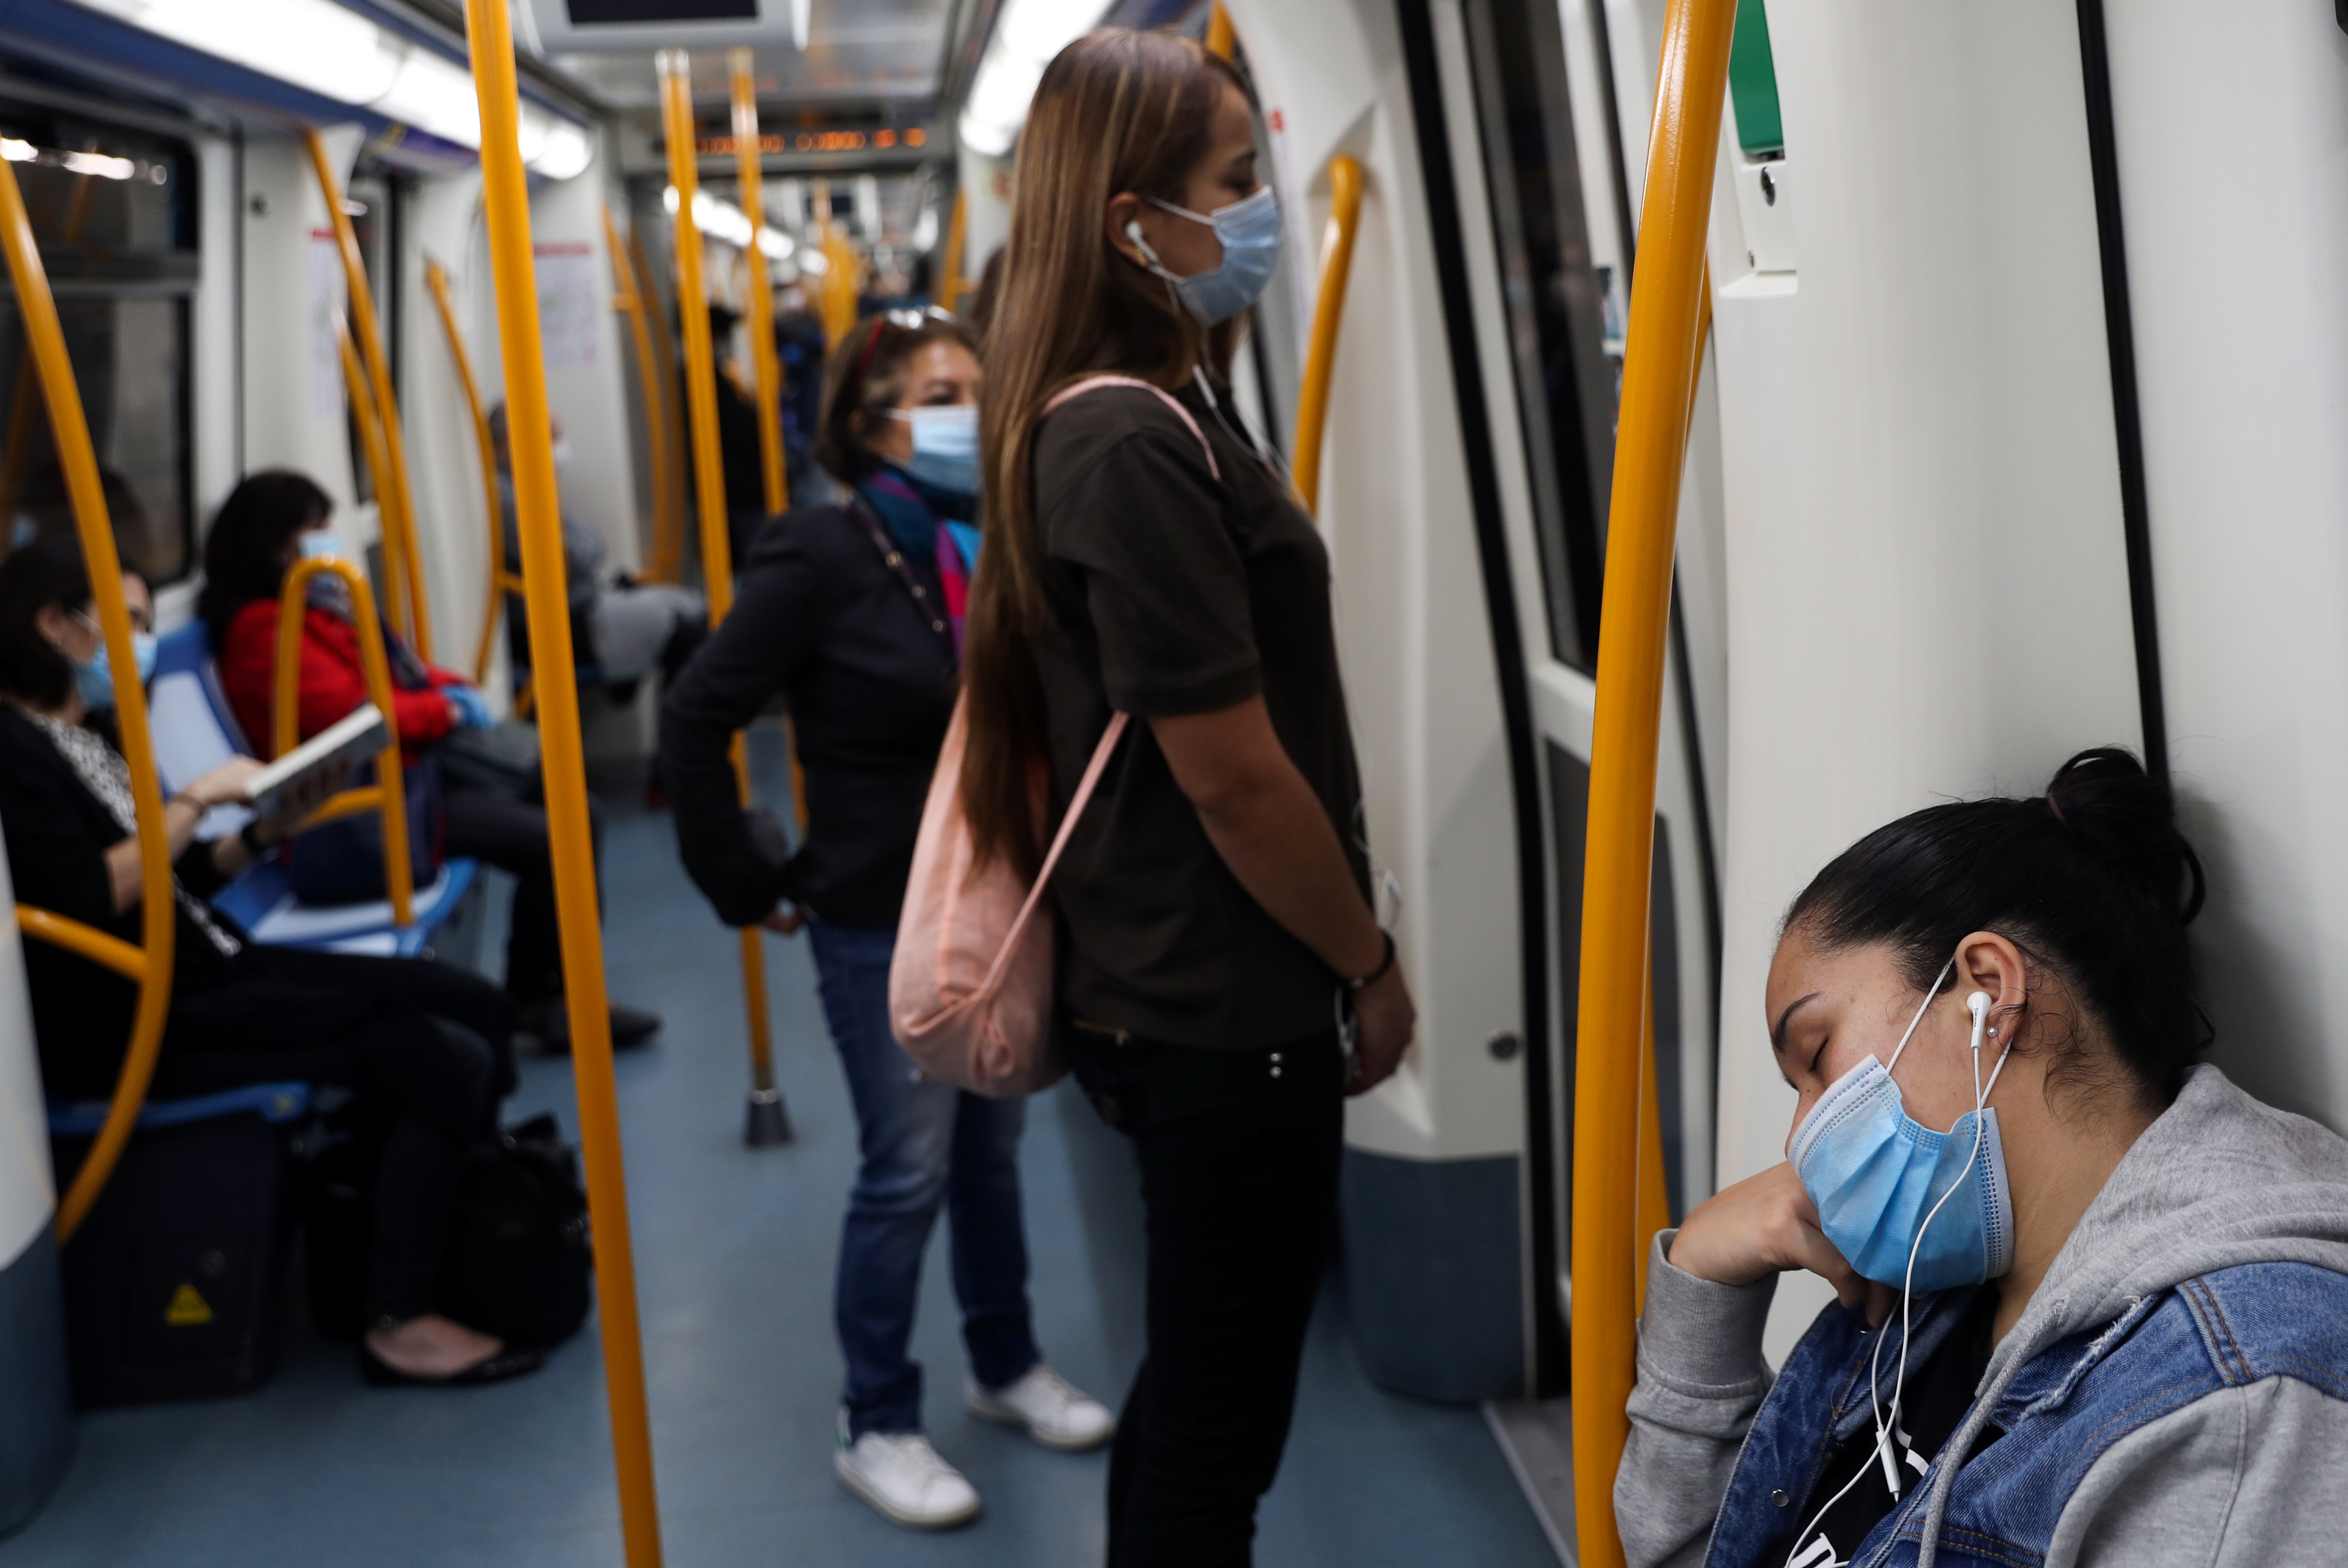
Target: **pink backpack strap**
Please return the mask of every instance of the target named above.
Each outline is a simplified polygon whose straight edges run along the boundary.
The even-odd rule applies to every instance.
[[[1025,901],[978,994],[992,995],[1001,982],[1009,962],[1044,894],[1053,872],[1131,717],[1117,711],[1111,717],[1065,813],[1059,828]]]
[[[1066,402],[1093,390],[1109,387],[1128,387],[1145,390],[1152,394],[1176,415],[1200,443],[1210,475],[1220,481],[1220,469],[1211,448],[1190,412],[1172,395],[1154,384],[1138,378],[1111,374],[1102,374],[1082,379],[1063,389],[1049,399],[1039,415],[1047,415]]]

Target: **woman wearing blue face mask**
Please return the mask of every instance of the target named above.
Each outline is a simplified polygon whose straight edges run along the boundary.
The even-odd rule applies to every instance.
[[[355,1116],[376,1150],[369,1253],[362,1285],[362,1367],[371,1380],[481,1384],[535,1369],[543,1353],[507,1345],[436,1310],[446,1239],[469,1145],[494,1128],[498,1099],[512,1087],[510,1012],[495,988],[477,976],[437,963],[263,947],[204,898],[277,847],[338,779],[314,779],[282,813],[207,841],[195,835],[214,809],[239,805],[259,762],[237,757],[187,784],[162,809],[177,913],[170,1006],[151,1093],[171,1099],[285,1079],[334,1085],[354,1091]],[[71,536],[46,535],[13,552],[0,567],[0,822],[15,897],[135,944],[141,935],[139,852],[127,766],[109,738],[113,692],[78,544]],[[137,987],[111,970],[48,943],[26,943],[24,963],[46,1090],[57,1099],[99,1100],[111,1093],[129,1033]],[[125,580],[133,624],[144,634],[150,608],[143,582]]]
[[[1928,808],[1871,834],[1824,869],[1792,906],[1768,978],[1765,1018],[1780,1069],[1799,1097],[1786,1163],[1723,1191],[1654,1241],[1616,1511],[1631,1564],[1949,1563],[2311,1564],[2337,1563],[2348,1514],[2348,1144],[2315,1124],[2259,1104],[2197,1058],[2209,1027],[2191,995],[2186,927],[2203,900],[2200,865],[2175,827],[2169,791],[2122,750],[2075,756],[2038,799],[1988,799]],[[1759,1350],[1776,1274],[1791,1268],[1820,1274],[1838,1293],[1773,1376]]]
[[[1328,554],[1282,472],[1237,418],[1227,380],[1244,316],[1273,273],[1282,227],[1273,194],[1258,176],[1255,119],[1238,75],[1192,40],[1107,28],[1074,42],[1044,72],[1021,139],[1002,284],[990,326],[983,418],[989,556],[973,586],[962,794],[980,857],[1037,863],[1033,779],[1047,771],[1055,813],[1064,810],[1117,713],[1130,716],[1050,884],[1063,934],[1058,985],[1073,1072],[1104,1118],[1134,1142],[1147,1211],[1148,1347],[1125,1404],[1108,1480],[1107,1557],[1113,1567],[1238,1568],[1250,1560],[1256,1507],[1281,1464],[1306,1334],[1336,1214],[1344,1101],[1395,1072],[1415,1025],[1402,966],[1370,899],[1361,786],[1337,656]]]
[[[1111,1435],[1110,1415],[1045,1366],[1031,1328],[1017,1161],[1024,1108],[921,1079],[887,1022],[888,975],[917,831],[959,682],[965,585],[978,559],[976,397],[980,366],[962,325],[944,314],[892,312],[859,324],[830,356],[815,453],[848,496],[767,521],[739,575],[736,606],[676,680],[664,704],[659,758],[686,868],[725,921],[808,935],[829,1023],[857,1113],[861,1160],[844,1226],[837,1275],[836,1324],[847,1364],[834,1468],[842,1481],[894,1522],[925,1529],[960,1523],[978,1511],[978,1495],[923,1437],[922,1367],[908,1353],[924,1252],[942,1203],[951,1212],[954,1281],[972,1372],[963,1397],[974,1414],[1021,1429],[1051,1449],[1092,1448]],[[786,695],[805,783],[806,832],[795,847],[769,815],[740,806],[727,746],[779,694]]]

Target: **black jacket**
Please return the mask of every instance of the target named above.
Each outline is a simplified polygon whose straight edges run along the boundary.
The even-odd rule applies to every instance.
[[[142,909],[115,910],[106,851],[129,836],[42,730],[13,705],[0,702],[0,820],[15,902],[71,918],[138,945],[142,935]],[[24,942],[26,970],[45,1081],[52,1096],[86,1097],[109,1093],[119,1068],[136,1005],[137,986],[116,972],[38,938]],[[174,1000],[218,985],[236,973],[237,962],[223,955],[175,903]],[[191,841],[174,867],[182,884],[201,899],[221,885],[209,843]],[[243,935],[224,915],[217,917],[224,929]]]
[[[926,597],[918,605],[855,514],[839,506],[799,509],[766,523],[740,574],[736,604],[672,686],[664,707],[658,755],[686,869],[726,923],[747,926],[788,898],[840,927],[894,928],[900,913],[924,800],[957,693],[957,664],[932,619],[944,604],[934,560],[906,555]],[[778,835],[740,807],[726,749],[732,735],[762,712],[778,691],[786,694],[806,789],[807,838],[786,861]]]

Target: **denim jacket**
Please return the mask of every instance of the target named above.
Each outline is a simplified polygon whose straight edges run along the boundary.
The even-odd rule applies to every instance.
[[[2205,1067],[2115,1171],[1988,1367],[1973,1405],[1942,1454],[1966,1454],[1990,1422],[2005,1434],[1958,1469],[1935,1461],[1859,1548],[1853,1564],[2066,1565],[2077,1563],[2315,1564],[2348,1561],[2348,1146],[2313,1124],[2260,1105]],[[1795,1549],[1812,1487],[1838,1448],[1873,1421],[1869,1373],[1874,1342],[1859,1313],[1828,1305],[1773,1377],[1759,1354],[1771,1284],[1732,1288],[1689,1277],[1665,1262],[1669,1233],[1656,1241],[1616,1511],[1632,1565],[1781,1568]],[[1963,1313],[1971,1289],[1917,1302],[1910,1366],[1927,1360]],[[1896,1312],[1881,1353],[1888,1368],[1900,1350]]]

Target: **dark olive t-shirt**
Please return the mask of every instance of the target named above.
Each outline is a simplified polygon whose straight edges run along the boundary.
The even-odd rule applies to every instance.
[[[1210,471],[1198,438],[1151,392],[1117,387],[1090,391],[1045,417],[1036,432],[1033,473],[1053,624],[1035,649],[1048,717],[1056,818],[1071,796],[1114,709],[1145,719],[1221,711],[1261,694],[1281,742],[1329,814],[1362,886],[1368,885],[1356,828],[1360,789],[1334,636],[1328,559],[1319,534],[1277,473],[1214,414],[1194,387],[1177,394],[1211,445],[1220,478]],[[1331,1025],[1337,976],[1256,903],[1220,859],[1145,723],[1135,723],[1110,764],[1053,879],[1063,935],[1061,995],[1074,1016],[1184,1047],[1243,1048],[1282,1044]]]

